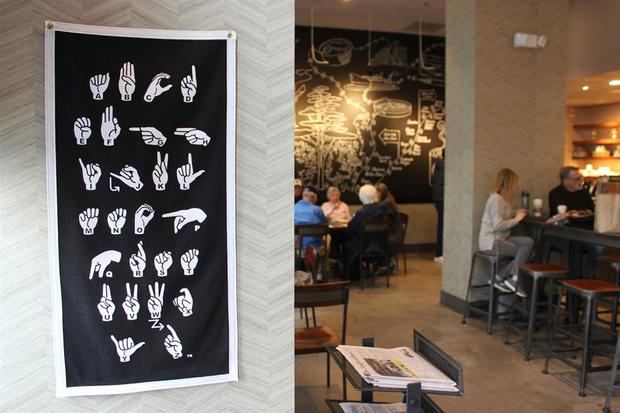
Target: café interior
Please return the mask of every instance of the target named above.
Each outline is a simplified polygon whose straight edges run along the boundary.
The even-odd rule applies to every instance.
[[[295,410],[302,412],[377,411],[371,408],[391,406],[399,411],[496,412],[573,412],[620,411],[620,393],[614,392],[620,345],[617,322],[620,291],[620,45],[616,40],[620,3],[614,0],[524,1],[395,0],[376,2],[369,0],[297,0],[295,8]],[[370,384],[337,349],[337,345],[411,348],[454,381],[455,392],[432,391],[422,383],[420,396],[409,387]],[[342,400],[365,403],[348,406]]]

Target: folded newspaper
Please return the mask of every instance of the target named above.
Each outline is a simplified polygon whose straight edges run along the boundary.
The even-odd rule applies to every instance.
[[[421,382],[422,390],[429,391],[459,392],[457,384],[429,362],[409,348],[403,347],[388,349],[370,347],[339,345],[337,349],[355,369],[365,381],[377,387],[406,388],[407,384],[414,382]]]
[[[406,405],[403,403],[379,404],[364,403],[356,402],[344,402],[339,404],[342,409],[344,413],[406,413]]]

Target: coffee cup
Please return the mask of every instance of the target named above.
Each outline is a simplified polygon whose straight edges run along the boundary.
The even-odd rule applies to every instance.
[[[565,205],[559,205],[558,204],[557,209],[558,214],[565,214],[567,211],[567,206]]]

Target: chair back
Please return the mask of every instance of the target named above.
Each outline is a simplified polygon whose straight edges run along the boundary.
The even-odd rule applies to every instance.
[[[295,287],[295,293],[294,304],[295,308],[308,308],[334,306],[343,305],[342,336],[341,343],[345,344],[347,320],[349,296],[349,281],[343,281],[341,282],[335,282]]]
[[[295,234],[298,239],[299,250],[297,256],[301,258],[304,252],[300,250],[303,244],[303,238],[308,237],[321,237],[323,245],[325,245],[326,239],[328,232],[328,224],[297,224],[294,228]]]
[[[311,245],[308,245],[305,252],[304,256],[304,260],[305,266],[306,271],[311,273],[313,282],[317,282],[318,264],[318,253],[315,247]]]
[[[381,218],[383,219],[370,220],[366,220],[361,224],[360,241],[360,252],[359,250],[360,257],[369,256],[368,251],[369,246],[377,247],[387,255],[389,250],[388,233],[389,235],[390,224],[387,219]],[[372,255],[377,255],[377,252],[369,254]]]
[[[419,354],[436,367],[457,384],[459,390],[459,394],[463,395],[464,390],[463,373],[463,367],[455,360],[416,330],[414,328],[414,351]]]
[[[409,219],[409,215],[404,213],[399,213],[399,217],[403,228],[402,238],[401,241],[401,245],[404,241],[404,237],[405,238],[408,227]]]

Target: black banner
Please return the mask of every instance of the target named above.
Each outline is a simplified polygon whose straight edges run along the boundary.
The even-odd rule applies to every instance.
[[[234,60],[235,40],[233,32],[171,32],[131,29],[93,28],[49,22],[46,41],[48,166],[50,224],[50,255],[54,295],[58,392],[61,396],[120,393],[237,380],[236,345],[234,219]]]

